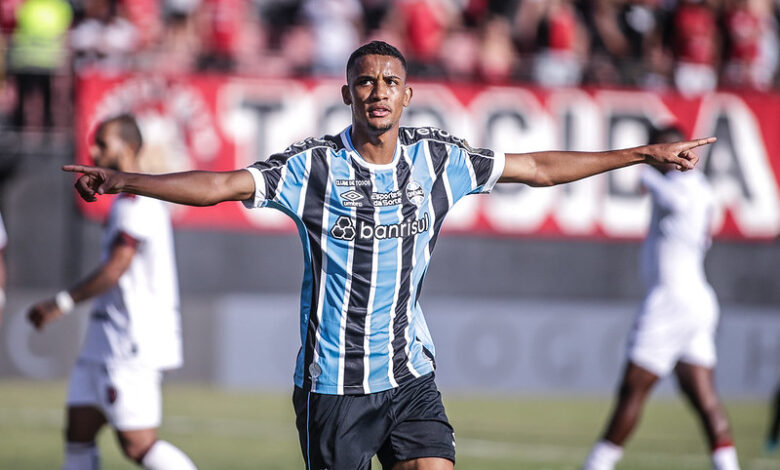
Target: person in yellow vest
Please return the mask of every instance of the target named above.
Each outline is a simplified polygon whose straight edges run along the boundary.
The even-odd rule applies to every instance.
[[[21,129],[29,126],[36,121],[29,113],[29,101],[37,93],[41,94],[43,105],[38,123],[49,129],[53,124],[52,113],[52,75],[65,66],[66,54],[66,35],[74,14],[69,3],[64,0],[26,0],[16,12],[16,27],[11,37],[8,64],[9,75],[13,77],[17,87],[17,102],[13,117],[13,125]]]

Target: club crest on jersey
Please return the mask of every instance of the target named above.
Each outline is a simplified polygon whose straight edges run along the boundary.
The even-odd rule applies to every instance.
[[[365,197],[358,192],[354,190],[350,190],[340,194],[342,205],[346,207],[362,207],[364,202],[360,201]]]
[[[415,205],[419,207],[423,202],[425,198],[425,192],[423,188],[416,181],[412,180],[407,185],[405,190],[406,198]]]
[[[404,238],[425,232],[430,229],[430,218],[427,212],[419,219],[409,219],[401,223],[381,225],[375,225],[361,221],[356,225],[352,219],[346,216],[339,217],[333,226],[330,231],[331,236],[339,240],[350,241],[354,240],[356,237],[362,239],[376,239],[380,240],[394,238]]]

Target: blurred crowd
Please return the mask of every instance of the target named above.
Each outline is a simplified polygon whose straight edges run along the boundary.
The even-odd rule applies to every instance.
[[[136,71],[160,74],[217,73],[258,76],[342,76],[348,53],[364,42],[378,38],[397,45],[407,55],[411,77],[426,79],[497,84],[528,83],[548,87],[585,85],[626,86],[661,90],[674,88],[687,95],[697,95],[721,86],[765,90],[778,86],[778,23],[780,19],[780,0],[253,0],[1,0],[0,5],[0,91],[0,119],[14,127],[56,125],[57,99],[67,96],[70,76],[97,71],[108,75]]]

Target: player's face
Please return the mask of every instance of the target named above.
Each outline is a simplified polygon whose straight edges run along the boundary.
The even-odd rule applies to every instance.
[[[406,86],[406,76],[402,63],[396,57],[381,55],[366,55],[357,60],[348,74],[348,84],[342,88],[344,103],[352,107],[353,125],[373,133],[381,133],[398,126],[404,107],[408,106],[412,95],[412,89]]]
[[[94,143],[90,150],[91,156],[95,165],[100,167],[118,170],[120,158],[125,150],[125,145],[118,133],[116,126],[112,124],[108,124],[101,129],[96,133]]]

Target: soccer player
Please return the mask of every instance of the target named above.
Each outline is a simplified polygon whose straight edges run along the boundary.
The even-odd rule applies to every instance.
[[[355,50],[346,64],[346,83],[341,90],[343,102],[352,109],[352,124],[339,134],[307,139],[247,168],[228,172],[188,172],[164,175],[142,175],[76,165],[65,165],[64,170],[82,173],[75,185],[84,200],[94,201],[97,194],[123,192],[154,197],[178,203],[201,206],[240,200],[248,207],[273,207],[286,213],[296,222],[304,250],[305,265],[300,303],[300,331],[302,345],[297,359],[293,400],[302,453],[307,469],[367,469],[374,454],[386,469],[452,469],[455,458],[454,436],[433,377],[435,350],[417,299],[444,217],[457,201],[468,194],[489,192],[497,181],[519,182],[535,186],[547,186],[642,162],[668,163],[687,170],[698,161],[691,149],[715,140],[709,139],[598,153],[550,152],[505,155],[471,147],[464,141],[436,128],[400,128],[403,109],[410,104],[413,92],[406,80],[406,60],[394,46],[376,40]]]
[[[713,191],[703,175],[699,171],[680,172],[666,164],[645,167],[640,179],[651,195],[652,213],[650,224],[641,252],[640,272],[647,291],[630,335],[625,370],[617,395],[617,402],[602,439],[594,445],[583,466],[584,470],[611,470],[622,456],[624,444],[636,426],[646,399],[658,379],[674,371],[680,388],[693,407],[702,423],[712,454],[712,467],[717,470],[735,470],[739,468],[728,419],[715,389],[713,375],[716,359],[714,336],[719,314],[717,299],[705,276],[703,261],[711,242],[709,225],[714,203]],[[651,143],[673,142],[682,138],[681,131],[674,126],[651,131]]]
[[[57,293],[54,298],[38,303],[30,308],[27,318],[39,329],[70,312],[76,303],[95,297],[84,344],[70,377],[67,402],[66,449],[64,470],[98,470],[99,454],[95,442],[96,434],[108,422],[115,431],[124,455],[144,468],[152,470],[190,470],[196,467],[183,452],[171,444],[156,437],[161,418],[161,380],[163,371],[180,367],[182,362],[178,289],[170,218],[164,203],[155,199],[122,193],[113,203],[103,235],[101,264],[94,272],[71,288]],[[91,152],[95,165],[108,171],[136,171],[138,154],[142,144],[141,134],[134,118],[128,115],[122,115],[99,123]]]

